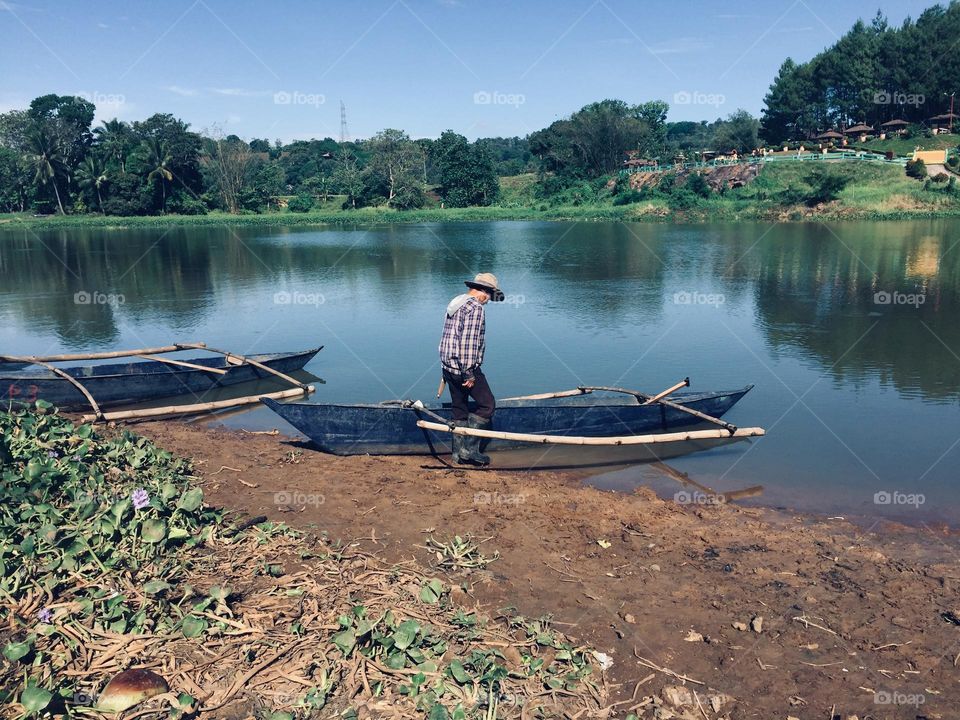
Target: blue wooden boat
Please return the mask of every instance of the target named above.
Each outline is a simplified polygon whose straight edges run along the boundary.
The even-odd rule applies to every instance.
[[[310,439],[322,451],[338,455],[412,455],[449,453],[451,435],[419,427],[416,422],[433,420],[435,415],[450,419],[450,403],[426,406],[422,409],[395,402],[376,404],[330,404],[299,402],[280,403],[268,398],[261,398],[262,402]],[[638,398],[621,396],[605,397],[584,394],[574,396],[539,399],[519,399],[498,401],[493,430],[522,434],[594,437],[642,435],[692,427],[701,421],[678,409],[659,404],[641,405]],[[750,385],[736,390],[694,393],[678,393],[671,396],[672,402],[717,418],[728,411],[754,386]],[[497,439],[489,442],[490,450],[529,447],[529,443]]]
[[[31,363],[23,362],[8,362],[0,361],[0,372],[12,371],[13,370],[19,370],[28,367]]]
[[[60,369],[83,384],[101,407],[132,404],[160,398],[191,394],[199,395],[213,388],[275,377],[252,364],[236,364],[236,360],[221,355],[214,357],[191,358],[182,362],[223,372],[215,372],[152,360],[67,367]],[[3,401],[31,402],[41,398],[65,410],[84,410],[90,408],[90,404],[79,389],[69,381],[38,365],[16,370],[0,369],[0,391]],[[285,374],[302,369],[319,351],[320,347],[304,351],[250,355],[250,358]]]

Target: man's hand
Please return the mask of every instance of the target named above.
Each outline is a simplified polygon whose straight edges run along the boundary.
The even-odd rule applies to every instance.
[[[470,389],[470,388],[474,387],[475,383],[475,378],[471,377],[463,382],[463,387]]]

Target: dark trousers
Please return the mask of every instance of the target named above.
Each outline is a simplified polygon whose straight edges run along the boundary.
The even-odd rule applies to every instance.
[[[461,377],[443,369],[443,376],[450,391],[452,407],[452,417],[455,422],[461,423],[467,420],[469,412],[468,399],[472,398],[475,403],[474,414],[486,419],[492,419],[495,408],[495,400],[486,378],[482,371],[478,368],[474,371],[475,383],[472,388],[465,388]]]

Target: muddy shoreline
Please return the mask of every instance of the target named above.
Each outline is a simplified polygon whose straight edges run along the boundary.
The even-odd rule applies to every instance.
[[[949,718],[960,701],[960,601],[960,540],[950,532],[890,525],[868,529],[850,522],[737,505],[680,506],[643,488],[630,495],[588,487],[566,474],[453,469],[431,458],[335,457],[324,455],[291,438],[175,423],[143,423],[133,428],[168,450],[194,459],[208,502],[355,542],[395,563],[412,558],[430,564],[426,538],[470,534],[501,555],[487,570],[461,577],[470,589],[470,598],[492,614],[509,607],[529,617],[550,613],[560,629],[610,655],[615,702],[657,693],[679,681],[660,668],[686,676],[689,688],[713,688],[736,699],[712,717],[747,718]]]

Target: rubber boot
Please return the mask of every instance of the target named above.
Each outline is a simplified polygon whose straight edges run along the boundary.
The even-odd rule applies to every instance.
[[[490,457],[480,452],[480,446],[482,438],[475,436],[460,436],[462,439],[462,448],[457,457],[458,464],[469,464],[479,466],[486,466],[490,464]],[[477,429],[489,429],[492,423],[489,419],[483,418],[474,414],[469,414],[466,427]]]
[[[464,454],[464,444],[465,436],[454,433],[452,436],[452,456],[451,458],[454,463],[459,464],[461,463],[461,459]]]

